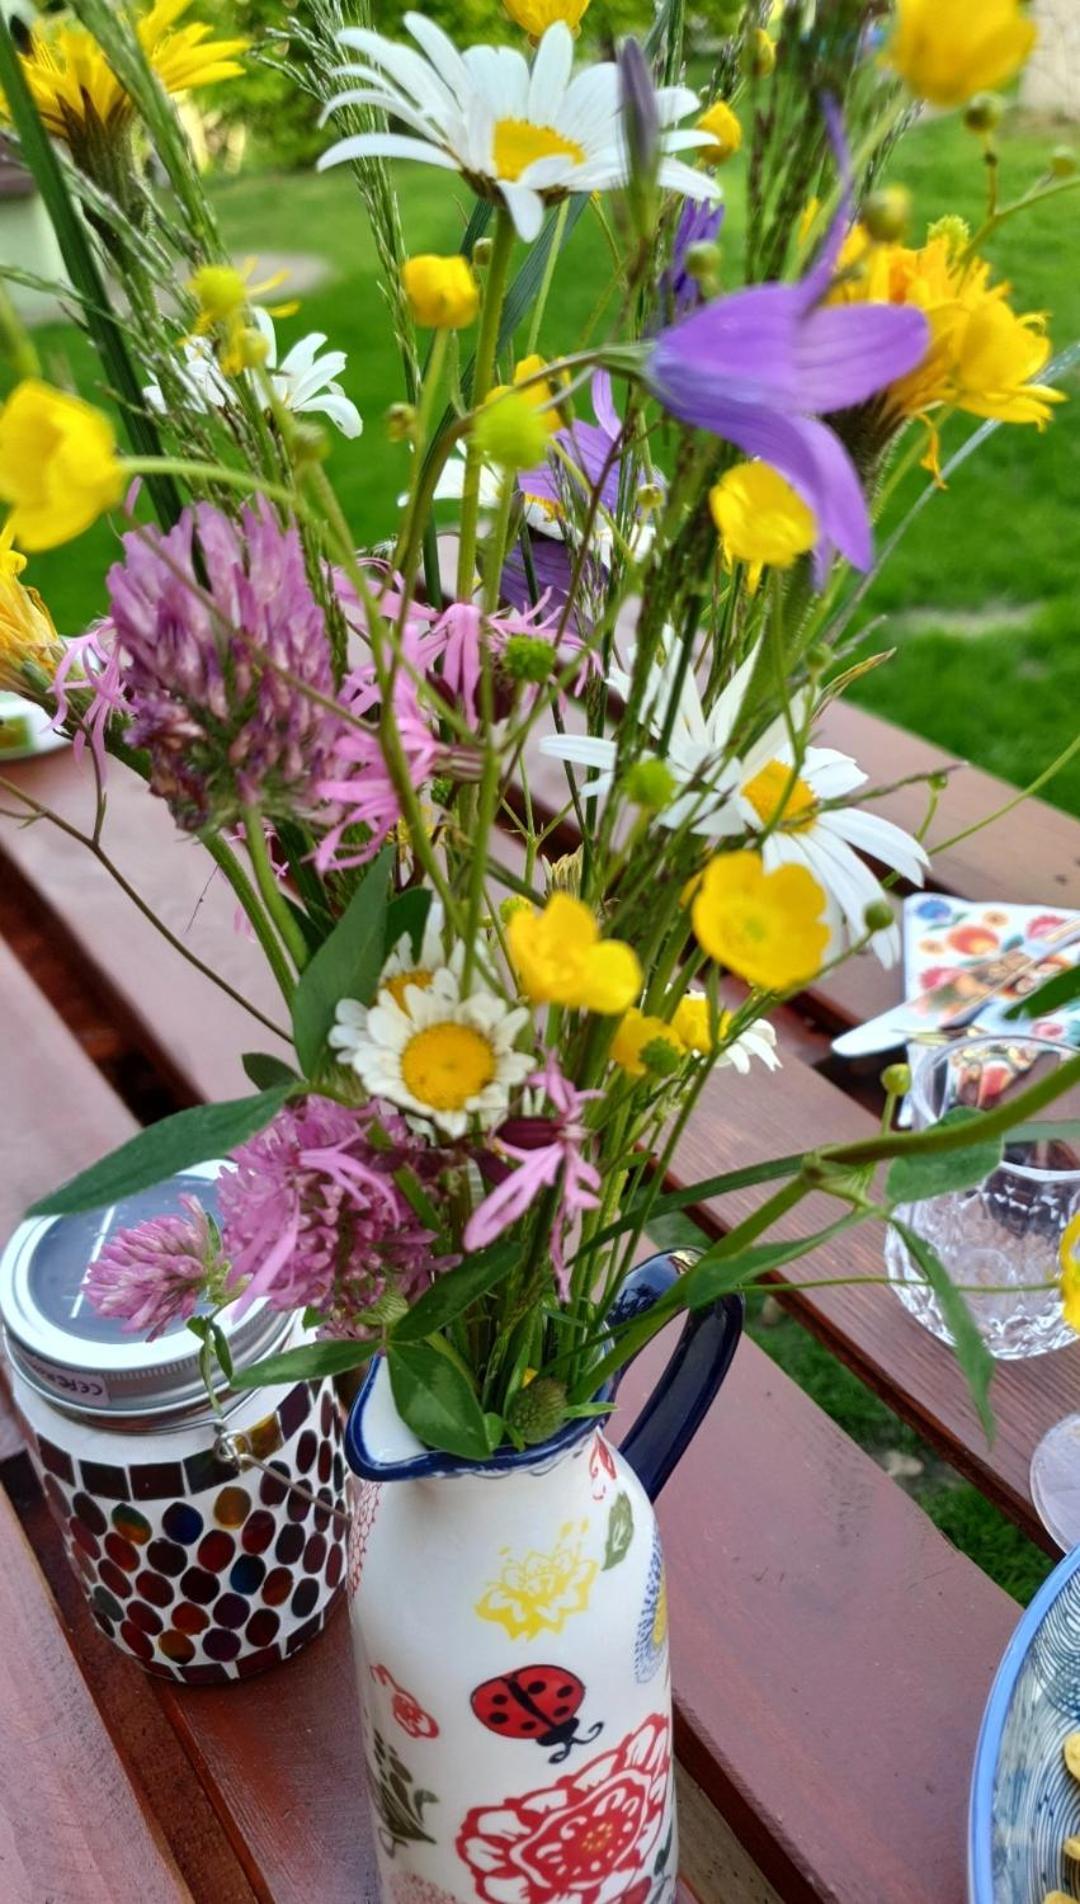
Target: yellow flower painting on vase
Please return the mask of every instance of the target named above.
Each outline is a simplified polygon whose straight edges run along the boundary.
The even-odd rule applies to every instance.
[[[504,1564],[498,1579],[490,1583],[475,1608],[478,1617],[502,1625],[510,1638],[534,1639],[543,1632],[559,1633],[571,1615],[587,1610],[592,1585],[599,1569],[597,1561],[584,1556],[581,1535],[587,1531],[587,1523],[568,1522],[560,1529],[558,1541],[549,1553],[531,1550],[518,1560],[503,1548]]]

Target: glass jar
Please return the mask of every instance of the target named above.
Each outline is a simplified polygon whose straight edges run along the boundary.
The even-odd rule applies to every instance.
[[[35,1468],[101,1630],[150,1671],[197,1686],[246,1677],[294,1653],[320,1631],[344,1581],[347,1530],[344,1463],[338,1410],[330,1381],[298,1382],[221,1395],[222,1419],[211,1410],[198,1369],[199,1342],[182,1323],[148,1343],[92,1309],[84,1289],[87,1268],[113,1232],[152,1217],[180,1212],[179,1196],[193,1193],[214,1213],[216,1165],[208,1164],[98,1212],[27,1219],[15,1233],[0,1260],[0,1308],[16,1406]],[[236,1367],[306,1340],[298,1321],[256,1301],[239,1321],[225,1311],[220,1319]]]
[[[1065,1229],[1080,1208],[1080,1157],[1074,1144],[1054,1136],[1030,1140],[1006,1138],[1002,1160],[980,1184],[898,1207],[896,1215],[932,1247],[954,1283],[964,1291],[969,1310],[992,1356],[1005,1359],[1026,1357],[1068,1346],[1077,1336],[1065,1319],[1059,1287],[1058,1249]],[[922,1131],[962,1111],[990,1110],[1075,1055],[1074,1047],[1029,1036],[975,1035],[917,1053],[911,1096],[913,1126]],[[887,1271],[903,1304],[922,1324],[947,1342],[952,1339],[937,1298],[898,1230],[889,1229],[886,1244]],[[1073,1090],[1053,1104],[1045,1115],[1048,1123],[1078,1116],[1080,1095]]]

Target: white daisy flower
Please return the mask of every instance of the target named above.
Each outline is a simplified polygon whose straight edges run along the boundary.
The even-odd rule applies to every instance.
[[[344,351],[331,351],[318,356],[327,339],[325,333],[312,332],[293,345],[279,364],[276,331],[272,317],[261,307],[253,305],[251,315],[267,347],[266,363],[277,399],[294,414],[324,414],[348,439],[360,436],[363,426],[359,412],[336,379],[348,362]],[[225,377],[218,366],[212,341],[205,337],[191,337],[183,342],[177,374],[192,407],[204,411],[229,408],[236,399],[235,381]],[[161,414],[168,408],[161,386],[155,382],[142,388],[146,405]]]
[[[864,937],[866,907],[886,897],[881,885],[859,854],[866,853],[920,887],[930,862],[922,846],[902,828],[862,808],[826,805],[866,784],[867,777],[852,758],[831,749],[809,746],[792,785],[793,753],[786,720],[777,718],[740,760],[730,750],[742,703],[757,656],[751,653],[706,716],[692,668],[677,682],[678,656],[672,643],[664,661],[655,666],[643,701],[644,719],[659,741],[677,689],[674,723],[662,757],[678,785],[686,788],[657,817],[669,829],[688,823],[692,831],[712,839],[761,833],[760,851],[767,871],[787,862],[806,866],[827,894],[832,956],[842,950],[844,923],[854,938]],[[606,737],[553,735],[540,741],[543,753],[594,769],[593,778],[583,784],[581,792],[599,797],[612,787],[617,743]],[[895,925],[873,935],[871,945],[884,966],[891,966],[900,954],[899,931]],[[625,701],[630,689],[630,674],[615,668],[608,683]],[[806,722],[806,699],[797,699],[791,712],[796,729]],[[783,801],[783,824],[775,824]]]
[[[535,1053],[516,1051],[514,1041],[531,1018],[527,1007],[512,1007],[496,994],[479,988],[462,997],[458,975],[446,965],[432,973],[428,987],[406,983],[401,1004],[389,985],[380,990],[376,1004],[367,1010],[348,1000],[340,1001],[330,1043],[361,1079],[367,1091],[431,1122],[450,1138],[462,1137],[474,1122],[487,1129],[507,1115],[511,1091],[536,1067]]]
[[[411,132],[372,131],[343,138],[318,160],[319,168],[370,157],[409,158],[462,174],[478,195],[505,203],[522,240],[531,241],[539,233],[546,205],[572,193],[586,194],[625,186],[629,175],[617,65],[600,62],[573,74],[573,36],[564,22],[557,21],[544,32],[531,65],[517,49],[479,45],[460,52],[438,25],[412,11],[403,20],[420,52],[365,28],[344,28],[338,42],[362,57],[340,69],[340,77],[359,82],[329,102],[323,117],[344,104],[374,108],[409,127]],[[658,183],[696,200],[721,196],[713,180],[670,155],[709,144],[708,134],[678,128],[678,121],[700,112],[700,99],[689,87],[671,86],[657,89],[661,153]]]
[[[745,1029],[720,1055],[717,1061],[717,1068],[732,1067],[741,1075],[747,1075],[751,1068],[751,1061],[757,1059],[768,1069],[774,1071],[781,1068],[781,1061],[776,1051],[776,1033],[774,1028],[766,1019],[759,1019]]]

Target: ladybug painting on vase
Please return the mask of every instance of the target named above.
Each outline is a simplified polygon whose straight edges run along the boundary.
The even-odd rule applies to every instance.
[[[549,1759],[553,1763],[565,1762],[574,1746],[594,1742],[603,1728],[603,1722],[596,1722],[588,1732],[580,1732],[577,1714],[585,1696],[585,1687],[579,1677],[557,1666],[542,1664],[515,1669],[484,1682],[472,1692],[470,1702],[475,1715],[489,1731],[508,1738],[534,1741],[545,1749],[554,1747]]]

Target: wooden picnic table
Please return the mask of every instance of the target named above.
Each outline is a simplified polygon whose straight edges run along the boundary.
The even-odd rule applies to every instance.
[[[669,1567],[686,1898],[731,1904],[962,1904],[967,1787],[978,1721],[997,1661],[1019,1613],[1015,1603],[945,1539],[896,1483],[747,1339],[714,1409],[662,1498],[661,1516]],[[292,1663],[227,1689],[184,1689],[146,1676],[96,1630],[9,1415],[0,1428],[0,1614],[5,1682],[0,1693],[0,1896],[6,1904],[130,1904],[191,1897],[201,1904],[372,1904],[374,1852],[362,1788],[358,1709],[344,1613]],[[153,1117],[198,1099],[242,1093],[241,1052],[273,1041],[159,937],[82,844],[44,821],[24,829],[0,821],[1,1142],[0,1229],[7,1233],[33,1198]],[[785,1296],[791,1311],[1029,1534],[1043,1540],[1028,1494],[1028,1459],[1041,1433],[1077,1403],[1080,1349],[1002,1367],[995,1386],[998,1438],[988,1449],[951,1355],[877,1285]],[[875,1066],[843,1067],[829,1056],[830,1034],[899,999],[900,979],[863,956],[780,1014],[781,1074],[717,1075],[688,1132],[677,1166],[685,1179],[874,1128]],[[165,809],[117,767],[111,771],[106,842],[128,881],[189,948],[271,1016],[275,1001],[257,949],[235,927],[233,901],[197,845],[179,838]],[[1080,823],[1032,802],[936,856],[934,885],[977,899],[1080,906]],[[879,785],[948,764],[937,749],[854,709],[832,709],[824,738],[856,754]],[[85,828],[93,806],[88,777],[66,751],[6,770],[29,795]],[[957,834],[1011,797],[1001,782],[969,768],[952,775],[935,823],[936,837]],[[796,1267],[797,1277],[881,1275],[880,1234],[868,1229],[837,1241]],[[909,786],[881,800],[881,811],[910,824],[922,814],[922,792]],[[630,1373],[626,1420],[665,1356],[662,1342]],[[701,1223],[717,1231],[756,1199],[750,1192],[704,1208]]]

